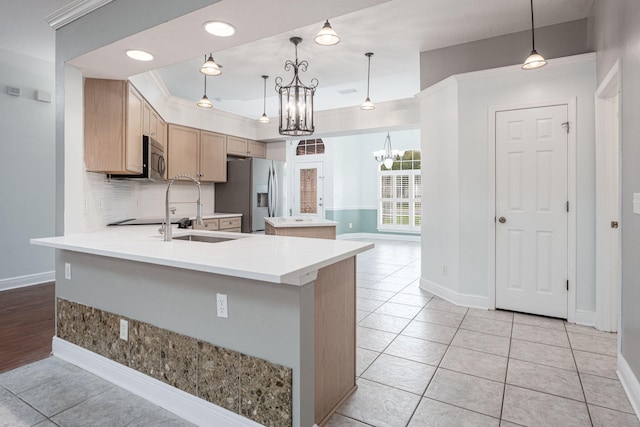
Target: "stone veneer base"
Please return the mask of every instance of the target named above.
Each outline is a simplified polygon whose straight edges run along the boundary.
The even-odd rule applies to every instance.
[[[61,298],[57,298],[56,311],[56,331],[57,339],[107,361],[118,364],[130,371],[201,401],[205,400],[221,410],[228,410],[264,425],[278,427],[292,425],[292,369],[234,351],[132,319]],[[119,339],[120,318],[129,321],[129,341]],[[146,396],[116,381],[111,381],[146,398]],[[166,407],[170,411],[190,420],[184,413]],[[86,369],[103,377],[101,371]],[[161,403],[147,399],[164,407],[169,401]],[[210,421],[202,425],[211,425]]]
[[[258,427],[262,425],[213,404],[139,372],[107,358],[57,337],[53,337],[52,347],[54,356],[79,367],[139,396],[177,415],[190,422],[200,426],[239,427]]]

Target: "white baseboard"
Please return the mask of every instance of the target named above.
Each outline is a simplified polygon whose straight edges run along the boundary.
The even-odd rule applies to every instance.
[[[462,306],[485,309],[489,309],[489,301],[488,297],[479,296],[459,293],[423,278],[420,278],[420,288],[430,292],[445,300],[457,305]]]
[[[582,310],[576,309],[575,311],[575,315],[574,319],[576,324],[588,326],[595,326],[595,312],[591,311]]]
[[[0,279],[0,291],[35,285],[49,282],[53,282],[55,279],[55,271],[49,271],[51,272],[46,272],[22,276],[15,277],[4,279]]]
[[[618,376],[630,402],[634,410],[635,414],[640,414],[640,384],[637,377],[636,377],[628,364],[622,354],[618,354],[617,372]]]
[[[213,404],[178,389],[104,357],[61,339],[53,336],[53,355],[94,374],[159,406],[198,426],[243,427],[259,427],[260,424]]]
[[[422,236],[418,235],[402,235],[398,234],[378,233],[344,233],[340,234],[335,237],[339,240],[360,239],[371,239],[388,240],[405,241],[420,242]]]

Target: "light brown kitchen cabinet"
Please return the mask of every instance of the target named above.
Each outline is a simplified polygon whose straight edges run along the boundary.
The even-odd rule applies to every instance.
[[[264,143],[251,140],[247,140],[247,153],[248,157],[262,158],[266,158],[266,144]]]
[[[266,144],[264,143],[237,137],[228,135],[227,138],[227,154],[242,157],[249,157],[266,158]]]
[[[149,103],[145,101],[143,109],[143,134],[149,136],[161,144],[166,150],[167,142],[167,132],[166,128],[167,124],[153,108]]]
[[[138,174],[142,172],[142,136],[144,99],[128,81],[86,78],[84,84],[84,148],[85,166],[88,171],[119,174]]]
[[[226,135],[219,134],[173,124],[168,124],[168,178],[181,174],[187,174],[203,182],[226,182]]]
[[[236,217],[214,218],[203,219],[203,225],[197,225],[193,220],[191,226],[193,229],[214,231],[237,232],[241,232],[241,215]]]
[[[232,155],[244,157],[247,155],[247,139],[237,137],[229,135],[227,137],[227,154]]]

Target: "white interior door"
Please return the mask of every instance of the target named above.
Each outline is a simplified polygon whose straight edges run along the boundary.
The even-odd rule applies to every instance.
[[[322,162],[306,162],[304,163],[296,163],[295,168],[294,215],[299,216],[316,216],[324,220],[324,204],[323,181],[324,179]]]
[[[599,89],[596,96],[596,231],[596,327],[601,330],[616,332],[618,324],[618,306],[619,302],[618,291],[620,280],[620,233],[619,229],[620,213],[620,156],[619,133],[619,90],[616,78],[607,79],[603,87]]]
[[[552,106],[496,112],[496,307],[517,311],[563,318],[567,318],[568,242],[568,179],[567,170],[568,162],[567,105]]]

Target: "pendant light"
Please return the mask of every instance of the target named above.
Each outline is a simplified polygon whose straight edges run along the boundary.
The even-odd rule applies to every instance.
[[[203,108],[212,108],[212,104],[210,100],[208,98],[206,92],[206,82],[207,76],[205,73],[204,78],[204,94],[202,98],[198,101],[197,106]]]
[[[383,150],[375,151],[373,154],[376,161],[383,163],[386,169],[391,169],[393,165],[395,157],[399,155],[399,152],[396,150],[392,150],[391,142],[389,132],[385,139]]]
[[[215,76],[222,74],[221,66],[218,65],[214,60],[211,53],[207,59],[205,54],[205,61],[201,67],[200,72],[206,75]]]
[[[275,78],[276,90],[279,95],[279,134],[284,135],[295,136],[308,135],[314,133],[313,108],[313,98],[318,82],[317,78],[313,78],[309,86],[303,84],[299,78],[299,70],[306,71],[308,67],[308,61],[298,61],[297,46],[302,42],[302,38],[298,37],[292,37],[289,41],[295,45],[295,62],[287,60],[284,67],[286,72],[293,69],[293,78],[288,85],[282,85],[282,77]]]
[[[265,124],[271,123],[269,118],[266,114],[266,82],[269,76],[265,75],[260,76],[264,79],[264,85],[263,106],[263,115],[259,118],[259,122]]]
[[[367,86],[367,95],[366,99],[360,108],[363,110],[371,110],[375,109],[375,106],[370,99],[369,95],[370,79],[370,68],[371,58],[374,54],[370,52],[364,54],[368,57],[368,65]]]
[[[328,20],[326,20],[325,24],[316,36],[314,40],[317,44],[325,46],[332,46],[337,44],[341,41],[337,34],[333,29],[330,24]]]
[[[533,4],[533,0],[531,0],[531,21],[532,43],[532,49],[530,55],[526,59],[524,63],[521,68],[525,70],[528,70],[540,68],[546,65],[547,61],[536,51],[535,46],[534,21]]]

